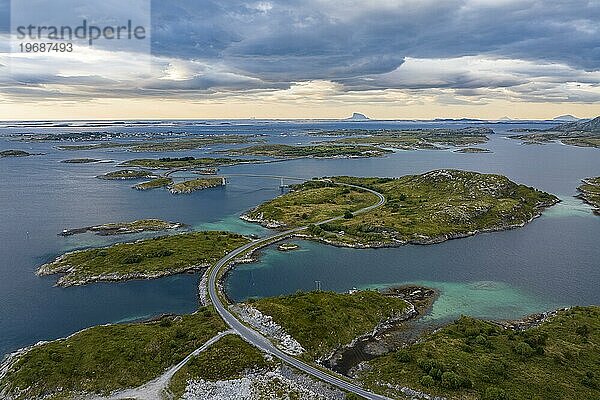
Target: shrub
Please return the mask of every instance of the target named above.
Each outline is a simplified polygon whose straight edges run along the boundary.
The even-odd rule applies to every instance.
[[[507,394],[502,389],[495,387],[490,387],[486,388],[485,393],[483,397],[483,400],[508,400],[509,398]]]
[[[534,351],[530,345],[525,342],[519,342],[515,347],[514,349],[516,353],[524,357],[528,357],[532,355]]]
[[[401,349],[397,351],[396,355],[396,359],[400,362],[406,363],[410,362],[412,358],[409,352],[405,349]]]
[[[353,218],[354,215],[353,214],[350,210],[346,210],[344,214],[344,218],[347,219],[349,219]]]
[[[450,389],[458,389],[462,387],[462,381],[461,377],[457,374],[453,372],[449,371],[447,371],[442,374],[441,378],[442,386],[443,386]]]
[[[419,382],[422,386],[426,387],[430,387],[434,385],[435,384],[435,380],[430,376],[429,375],[425,375],[420,378]]]

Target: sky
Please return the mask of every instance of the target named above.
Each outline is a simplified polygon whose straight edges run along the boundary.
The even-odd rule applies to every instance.
[[[111,41],[92,46],[79,46],[71,53],[32,55],[10,52],[10,13],[20,8],[19,20],[39,21],[60,9],[54,2],[23,8],[24,0],[0,0],[0,119],[23,119],[292,118],[346,118],[356,111],[378,119],[479,118],[545,119],[568,113],[584,119],[600,115],[600,0],[343,0],[225,1],[187,0],[125,2],[106,0],[101,3],[109,10],[117,10],[114,18],[140,17],[139,2],[146,3],[149,29],[147,48],[116,48]],[[69,7],[77,17],[94,14],[102,6],[80,0],[57,0],[83,3],[82,7]]]

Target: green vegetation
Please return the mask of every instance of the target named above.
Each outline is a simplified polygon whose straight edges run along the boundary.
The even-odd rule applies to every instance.
[[[337,145],[326,144],[297,146],[278,144],[267,144],[263,145],[258,145],[239,149],[225,150],[226,153],[232,155],[246,155],[265,156],[277,158],[301,158],[305,157],[322,158],[349,157],[379,157],[391,151],[371,146]]]
[[[135,159],[124,162],[121,165],[129,167],[138,167],[156,169],[188,169],[212,167],[216,167],[226,165],[234,165],[243,162],[252,162],[257,160],[242,160],[230,158],[205,158],[183,157],[177,158],[165,157],[167,158],[151,159]]]
[[[0,392],[4,390],[16,399],[48,398],[55,399],[69,399],[80,393],[95,393],[106,395],[115,390],[139,386],[157,377],[167,368],[177,363],[220,331],[225,329],[224,323],[212,309],[202,308],[196,314],[179,316],[166,316],[152,322],[109,325],[94,327],[80,332],[70,337],[36,346],[18,358],[7,375],[0,383]]]
[[[600,216],[600,177],[596,177],[583,180],[583,184],[578,187],[578,190],[580,193],[578,197],[582,198],[584,201],[594,207],[594,213]]]
[[[148,278],[152,278],[180,273],[186,271],[210,266],[225,254],[246,243],[250,240],[235,233],[213,231],[194,232],[142,240],[130,243],[119,243],[109,247],[83,250],[64,254],[52,262],[41,266],[37,272],[40,276],[59,273],[66,273],[58,281],[58,285],[63,286],[80,285],[95,281],[105,281]]]
[[[168,186],[173,183],[173,179],[164,177],[158,177],[160,178],[153,179],[149,181],[140,183],[133,186],[135,189],[140,190],[147,190],[159,188]]]
[[[169,388],[176,398],[180,398],[183,394],[189,380],[197,380],[201,379],[213,381],[222,380],[230,380],[240,378],[247,371],[264,369],[270,366],[265,359],[262,353],[257,349],[236,335],[227,335],[222,338],[203,352],[189,361],[186,365],[173,376]]]
[[[339,136],[351,136],[336,140],[334,143],[353,144],[364,144],[397,148],[406,150],[423,149],[439,149],[449,146],[464,146],[482,144],[488,141],[487,134],[493,134],[492,130],[488,128],[478,127],[469,127],[460,129],[447,129],[443,128],[435,129],[391,130],[341,130],[321,132],[315,132],[314,135]]]
[[[350,187],[345,187],[322,181],[310,181],[305,183],[292,186],[290,193],[278,197],[259,206],[245,215],[246,219],[263,223],[265,225],[271,225],[269,221],[278,221],[273,225],[300,226],[317,222],[343,214],[347,211],[354,211],[368,206],[377,202],[377,196],[368,192]]]
[[[119,142],[107,142],[95,144],[89,144],[67,145],[57,146],[62,150],[92,150],[106,148],[127,148],[132,151],[139,152],[159,152],[174,151],[191,150],[204,147],[211,145],[232,144],[249,143],[256,137],[252,135],[213,135],[211,136],[189,137],[162,140],[160,141],[141,141]]]
[[[7,157],[24,157],[28,156],[35,155],[35,154],[20,150],[3,150],[5,151],[0,151],[0,158]]]
[[[503,328],[495,324],[467,317],[463,317],[415,344],[369,362],[370,367],[360,374],[360,379],[373,390],[387,391],[385,384],[404,386],[453,399],[516,400],[600,399],[600,306],[591,306],[562,311],[541,325],[523,331]]]
[[[180,182],[169,185],[170,192],[175,194],[190,193],[196,191],[225,185],[224,178],[220,177],[215,177],[211,178],[201,178]]]
[[[160,231],[179,228],[184,225],[180,223],[174,223],[156,219],[145,219],[129,222],[110,223],[94,226],[90,226],[81,228],[67,229],[62,231],[59,235],[66,236],[88,232],[93,232],[98,235],[104,236],[113,235],[138,233],[148,231]]]
[[[73,158],[75,159],[70,159],[62,160],[61,163],[77,164],[81,164],[96,163],[100,162],[102,160],[97,159],[87,158]]]
[[[133,179],[152,178],[156,176],[152,173],[144,170],[120,169],[122,170],[113,171],[96,177],[100,179],[111,180],[120,180]]]
[[[350,343],[354,338],[372,331],[382,321],[404,311],[407,306],[405,301],[396,297],[387,296],[375,291],[360,291],[352,294],[340,294],[332,292],[311,292],[307,293],[299,292],[295,294],[285,296],[259,299],[251,302],[251,306],[272,317],[275,322],[280,325],[307,350],[307,354],[312,360],[326,355],[338,347]]]
[[[400,245],[408,242],[425,244],[441,242],[448,239],[470,235],[483,231],[499,230],[522,226],[541,213],[543,209],[559,202],[556,197],[527,186],[516,184],[504,176],[455,170],[438,170],[419,175],[410,175],[395,179],[389,178],[371,178],[337,177],[332,179],[337,182],[353,184],[373,189],[383,194],[387,200],[383,206],[372,211],[320,225],[310,225],[306,233],[313,238],[340,245],[377,247],[391,245]],[[251,212],[249,216],[264,223],[268,221],[271,226],[298,227],[343,214],[347,209],[354,210],[366,205],[366,198],[350,204],[337,194],[342,188],[313,188],[307,186],[263,204]],[[369,195],[372,200],[370,204],[376,203],[373,195]]]

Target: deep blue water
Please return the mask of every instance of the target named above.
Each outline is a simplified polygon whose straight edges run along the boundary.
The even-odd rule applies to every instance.
[[[408,246],[396,249],[362,250],[342,249],[301,241],[302,250],[283,254],[268,248],[259,263],[239,267],[228,279],[229,294],[236,299],[284,293],[313,288],[315,279],[322,280],[324,289],[343,291],[353,287],[371,287],[417,281],[437,287],[444,292],[433,314],[444,318],[462,312],[480,316],[507,318],[563,305],[600,303],[600,217],[592,215],[589,208],[573,197],[581,178],[600,174],[600,150],[558,145],[526,146],[497,134],[487,146],[494,154],[461,154],[448,151],[400,151],[384,158],[341,160],[301,160],[223,168],[223,172],[290,175],[308,177],[328,175],[396,176],[439,168],[457,168],[505,174],[512,179],[558,195],[565,201],[523,229],[476,236],[432,246]],[[54,339],[95,324],[140,319],[167,312],[186,313],[197,308],[197,275],[184,275],[151,281],[96,284],[73,288],[54,288],[55,277],[37,277],[33,272],[41,264],[66,251],[140,237],[104,238],[86,234],[64,238],[57,235],[62,229],[122,220],[151,217],[184,222],[198,229],[232,229],[245,233],[264,234],[264,229],[238,221],[239,213],[279,194],[279,182],[273,179],[233,177],[229,186],[175,197],[163,190],[141,192],[131,189],[132,182],[102,181],[93,177],[114,169],[116,164],[59,164],[65,158],[88,157],[120,161],[136,157],[154,157],[156,153],[129,153],[121,149],[72,152],[55,150],[55,143],[9,142],[0,138],[0,150],[11,148],[47,153],[41,156],[0,159],[0,354],[43,340]],[[116,131],[172,131],[210,134],[231,133],[260,133],[268,135],[268,140],[284,143],[302,143],[326,139],[306,136],[304,132],[318,128],[365,127],[361,123],[248,121],[234,125],[195,125],[71,128],[21,127],[0,129],[0,135],[13,132]],[[424,123],[404,122],[368,122],[369,127],[420,127]],[[210,153],[213,149],[167,153],[171,156]],[[491,126],[500,134],[516,125],[495,124]],[[462,126],[443,122],[437,126]]]

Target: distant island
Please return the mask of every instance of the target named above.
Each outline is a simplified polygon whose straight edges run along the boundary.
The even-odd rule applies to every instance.
[[[132,180],[145,178],[149,178],[158,177],[150,171],[142,170],[122,169],[120,170],[114,171],[107,173],[103,175],[97,176],[97,178],[107,180]]]
[[[265,156],[277,158],[342,158],[365,157],[379,157],[391,152],[391,151],[368,145],[337,145],[325,144],[296,146],[280,144],[266,144],[264,145],[259,145],[238,149],[234,149],[222,151],[230,155],[244,155]]]
[[[72,159],[67,159],[60,161],[62,163],[75,164],[79,164],[98,163],[102,161],[103,160],[88,158],[76,158]]]
[[[520,140],[525,144],[544,144],[549,142],[558,141],[564,144],[582,147],[591,147],[600,148],[600,116],[590,120],[579,120],[562,124],[551,128],[542,130],[538,129],[515,129],[510,131],[515,132],[522,132],[523,134],[510,136],[511,138]]]
[[[363,114],[362,113],[354,112],[352,116],[346,119],[346,120],[357,121],[366,121],[371,119],[369,118]]]

